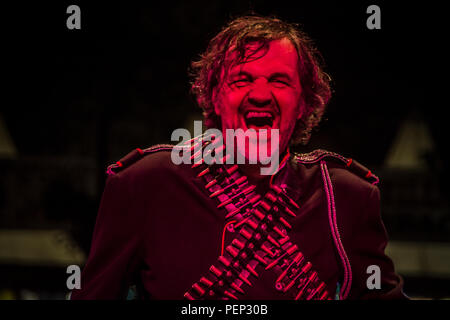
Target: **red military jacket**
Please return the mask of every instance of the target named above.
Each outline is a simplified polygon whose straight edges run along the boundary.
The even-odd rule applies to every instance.
[[[227,212],[217,208],[218,203],[199,176],[199,171],[186,164],[175,165],[171,160],[171,145],[159,145],[145,150],[136,149],[121,160],[108,168],[108,177],[98,214],[90,253],[81,275],[81,289],[72,291],[70,299],[126,299],[129,287],[135,285],[141,298],[152,299],[182,299],[191,296],[193,285],[197,292],[203,293],[205,283],[204,276],[210,273],[212,266],[234,238],[233,230],[226,226],[231,222],[225,218]],[[378,178],[367,169],[355,161],[331,152],[317,150],[309,154],[293,154],[270,182],[286,189],[298,206],[290,222],[289,238],[312,265],[332,299],[401,299],[406,298],[402,291],[402,278],[396,274],[391,260],[384,252],[388,239],[380,214],[380,193],[377,186]],[[298,293],[281,290],[276,284],[283,270],[280,266],[268,270],[258,265],[254,271],[258,276],[248,275],[252,286],[242,283],[243,293],[233,291],[232,297],[240,294],[239,299],[294,299]],[[367,268],[374,265],[381,271],[380,288],[368,289],[367,280],[372,273]],[[255,190],[263,190],[267,180]]]

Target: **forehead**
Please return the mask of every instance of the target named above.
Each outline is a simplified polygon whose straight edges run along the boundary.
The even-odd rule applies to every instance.
[[[268,51],[261,50],[251,57],[249,61],[237,64],[232,62],[237,60],[237,53],[233,52],[230,56],[231,64],[230,74],[243,71],[261,73],[284,71],[282,72],[297,73],[298,58],[298,54],[296,49],[292,42],[286,38],[283,39],[270,41],[268,45]],[[259,44],[256,43],[248,45],[247,51],[251,52],[254,49],[258,48]]]

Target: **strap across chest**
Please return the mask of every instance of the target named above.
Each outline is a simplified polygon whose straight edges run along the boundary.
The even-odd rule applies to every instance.
[[[289,237],[289,231],[292,227],[290,220],[295,216],[299,206],[287,193],[285,189],[271,183],[270,188],[263,196],[255,191],[256,187],[250,184],[246,176],[241,173],[238,166],[224,164],[226,156],[222,161],[208,165],[202,160],[197,161],[192,167],[203,180],[210,197],[216,199],[218,210],[224,211],[229,231],[234,232],[234,237],[231,242],[209,269],[208,273],[203,276],[185,293],[184,297],[189,300],[212,299],[239,299],[239,295],[245,298],[246,286],[251,286],[253,281],[257,281],[260,272],[278,272],[277,278],[274,284],[276,289],[286,294],[286,299],[305,300],[322,300],[331,299],[325,283],[321,280],[311,264]],[[204,148],[209,143],[197,138],[189,142],[191,150],[200,147]],[[192,155],[193,160],[199,153]]]

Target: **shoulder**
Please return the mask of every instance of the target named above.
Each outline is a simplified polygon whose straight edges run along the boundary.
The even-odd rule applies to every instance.
[[[145,149],[136,148],[114,163],[107,167],[106,172],[109,177],[118,177],[127,176],[135,174],[140,174],[163,170],[165,168],[171,167],[172,163],[170,160],[172,150],[174,146],[169,144],[158,144]]]
[[[334,186],[345,189],[350,188],[357,188],[368,189],[371,191],[378,188],[379,180],[378,176],[368,168],[363,165],[356,160],[349,157],[346,157],[337,153],[321,149],[318,149],[308,153],[293,153],[293,160],[296,165],[301,166],[314,171],[320,170],[321,176],[329,176]]]

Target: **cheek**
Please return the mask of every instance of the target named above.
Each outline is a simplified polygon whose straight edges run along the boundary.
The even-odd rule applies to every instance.
[[[242,102],[246,95],[245,90],[240,90],[224,89],[218,96],[217,103],[215,104],[216,112],[219,115],[223,117],[226,116],[231,116],[239,112],[239,108]]]
[[[282,121],[287,123],[291,122],[295,122],[301,115],[302,110],[300,100],[299,94],[288,93],[284,93],[277,95],[277,99],[280,106],[282,117]]]

